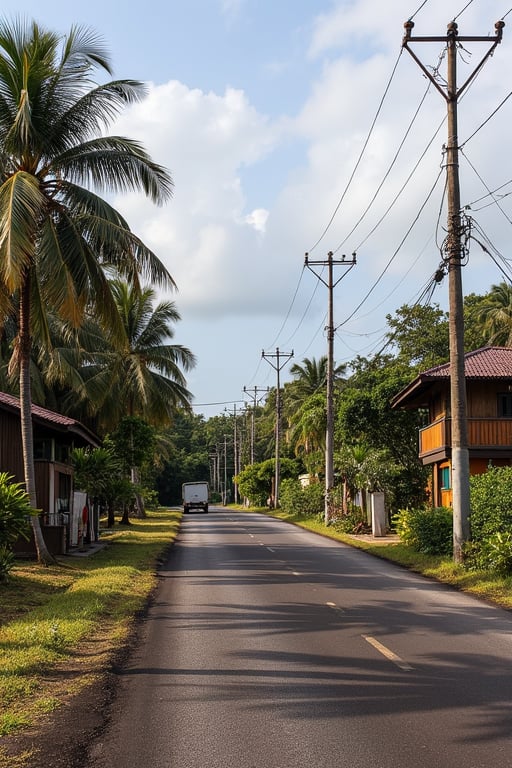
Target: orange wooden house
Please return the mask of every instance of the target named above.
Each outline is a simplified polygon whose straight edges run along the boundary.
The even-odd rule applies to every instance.
[[[496,347],[487,347],[465,354],[468,441],[470,468],[470,474],[481,474],[490,466],[503,466],[512,464],[512,348]],[[419,431],[419,457],[423,464],[432,466],[431,486],[432,504],[450,506],[452,502],[451,461],[450,374],[450,363],[445,363],[421,373],[406,387],[393,398],[391,404],[392,408],[425,409],[427,425]]]

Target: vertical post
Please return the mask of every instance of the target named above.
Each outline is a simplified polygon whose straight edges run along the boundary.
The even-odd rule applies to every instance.
[[[293,349],[291,353],[281,353],[278,347],[275,354],[267,354],[262,350],[262,357],[269,360],[268,361],[276,371],[277,375],[276,404],[275,441],[275,464],[274,487],[274,501],[273,505],[276,510],[279,505],[280,462],[280,431],[281,409],[280,384],[280,370],[293,356]],[[287,359],[281,364],[280,360],[283,357]],[[272,362],[271,358],[276,358],[276,363]]]
[[[356,263],[356,254],[352,253],[352,259],[348,261],[344,255],[340,261],[334,261],[332,252],[329,252],[327,260],[311,261],[308,254],[305,255],[305,264],[328,289],[328,323],[326,327],[328,344],[327,355],[326,394],[326,434],[325,457],[325,483],[324,506],[324,520],[327,525],[331,515],[331,506],[332,492],[334,485],[334,340],[335,330],[334,321],[333,298],[334,287],[338,284]],[[335,282],[333,278],[333,268],[335,264],[349,267]],[[314,270],[311,265],[320,265],[328,268],[327,280]]]
[[[452,434],[451,455],[453,506],[453,557],[456,562],[462,562],[464,554],[463,547],[470,537],[469,513],[470,507],[469,458],[465,380],[463,295],[461,270],[463,253],[461,230],[458,133],[458,121],[457,106],[460,95],[471,82],[502,39],[503,19],[495,23],[496,33],[495,37],[481,36],[459,37],[457,24],[453,21],[449,23],[446,37],[412,37],[413,22],[409,19],[404,25],[406,31],[402,44],[447,102],[448,137],[446,147],[447,191],[448,206],[447,237],[445,243],[448,267],[450,371],[451,425]],[[410,48],[410,42],[447,42],[447,81],[445,90]],[[493,43],[490,48],[460,88],[457,83],[457,46],[464,41]]]
[[[457,23],[451,22],[448,26],[447,74],[447,98],[448,138],[446,148],[447,172],[448,227],[447,245],[448,267],[450,367],[450,381],[452,445],[453,541],[453,555],[455,561],[461,562],[463,558],[463,543],[469,539],[469,510],[470,506],[469,489],[469,452],[468,448],[464,356],[464,326],[461,263],[462,259],[460,201],[457,96]]]
[[[258,393],[261,392],[265,394],[269,393],[269,387],[263,388],[254,387],[254,394],[250,393],[246,386],[243,387],[243,392],[251,397],[252,401],[250,431],[250,461],[251,465],[254,464],[255,432],[255,409],[258,402],[262,399],[264,395],[258,399]]]
[[[238,473],[238,457],[237,434],[237,417],[236,404],[234,404],[234,470],[235,478]],[[234,503],[237,504],[238,502],[238,486],[236,480],[233,481],[234,487]]]
[[[325,485],[324,519],[326,524],[330,521],[331,509],[331,498],[334,485],[334,370],[334,335],[333,290],[333,254],[329,251],[328,256],[328,316],[327,333],[328,351],[327,355],[326,408]]]
[[[227,503],[227,437],[228,436],[224,435],[224,494],[223,501],[224,507]]]

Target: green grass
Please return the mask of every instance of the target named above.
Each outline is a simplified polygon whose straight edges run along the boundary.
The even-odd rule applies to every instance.
[[[0,735],[4,736],[34,723],[41,715],[57,708],[63,698],[90,683],[94,676],[95,658],[98,665],[125,641],[134,617],[145,605],[156,583],[156,564],[178,532],[181,515],[178,511],[151,512],[145,520],[133,520],[130,526],[117,526],[101,535],[101,540],[109,543],[106,548],[89,557],[77,558],[61,558],[61,564],[46,568],[34,562],[18,562],[11,573],[10,581],[0,587]],[[73,673],[61,683],[49,683],[45,676],[58,666],[72,669]],[[82,658],[81,652],[87,643],[94,645]]]

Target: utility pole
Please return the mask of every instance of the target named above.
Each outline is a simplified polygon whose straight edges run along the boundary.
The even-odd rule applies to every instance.
[[[234,427],[233,445],[234,449],[234,459],[233,463],[234,467],[234,478],[238,473],[239,469],[238,452],[238,446],[237,423],[237,413],[236,402],[233,407]],[[238,486],[237,482],[233,479],[233,489],[234,503],[237,504],[238,502]],[[231,412],[226,409],[225,410],[231,414]]]
[[[262,349],[262,358],[266,359],[272,367],[276,370],[277,376],[276,401],[275,449],[275,468],[274,491],[274,508],[277,509],[279,504],[280,461],[280,429],[281,411],[280,388],[280,371],[293,356],[293,349],[290,354],[281,352],[277,346],[275,354],[266,353]],[[281,362],[281,358],[285,359]]]
[[[450,381],[452,449],[451,454],[453,506],[453,557],[456,562],[463,562],[463,544],[470,539],[469,511],[470,507],[469,462],[464,356],[464,331],[463,298],[461,270],[463,256],[460,207],[459,161],[457,104],[459,97],[475,77],[502,39],[504,21],[497,21],[495,25],[496,35],[492,37],[486,36],[458,36],[458,27],[455,21],[449,22],[446,36],[412,37],[413,22],[409,20],[404,24],[405,32],[402,45],[408,51],[424,73],[447,102],[448,136],[446,147],[447,192],[448,206],[447,236],[445,246],[448,268],[450,363]],[[445,89],[439,84],[432,73],[422,63],[409,46],[413,42],[445,42],[447,46],[447,76]],[[464,42],[491,42],[491,47],[460,88],[457,84],[457,49]]]
[[[263,388],[258,388],[256,385],[253,389],[253,395],[244,385],[243,390],[244,394],[246,394],[252,399],[251,420],[250,443],[250,465],[254,464],[254,455],[255,433],[255,410],[256,406],[269,391],[269,387]],[[257,397],[260,392],[264,394],[259,398]]]
[[[334,260],[332,251],[329,251],[327,260],[310,261],[309,254],[305,254],[305,265],[328,289],[328,319],[326,328],[328,345],[327,362],[326,403],[326,435],[325,458],[325,496],[324,519],[326,524],[329,522],[332,490],[334,486],[334,337],[335,333],[333,295],[334,289],[356,263],[356,254],[354,253],[349,261],[344,254],[340,260]],[[335,265],[349,267],[335,282],[333,278],[333,269]],[[327,281],[322,277],[322,273],[317,273],[311,265],[327,266]]]

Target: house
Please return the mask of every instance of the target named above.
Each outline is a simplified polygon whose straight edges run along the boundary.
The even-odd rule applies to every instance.
[[[482,474],[490,465],[507,466],[512,464],[512,348],[498,347],[486,347],[465,354],[465,368],[467,411],[467,424],[470,474]],[[419,431],[419,457],[423,464],[432,468],[431,486],[432,502],[435,506],[452,504],[451,461],[450,374],[450,364],[446,363],[420,373],[415,379],[392,399],[391,408],[425,409],[427,425]]]
[[[33,404],[32,414],[37,502],[40,510],[44,536],[49,549],[55,553],[67,548],[71,536],[73,509],[73,470],[69,459],[71,450],[75,447],[99,447],[99,439],[81,423],[71,418]],[[21,433],[20,399],[6,393],[0,392],[0,470],[14,476],[16,482],[24,482],[24,472]]]

